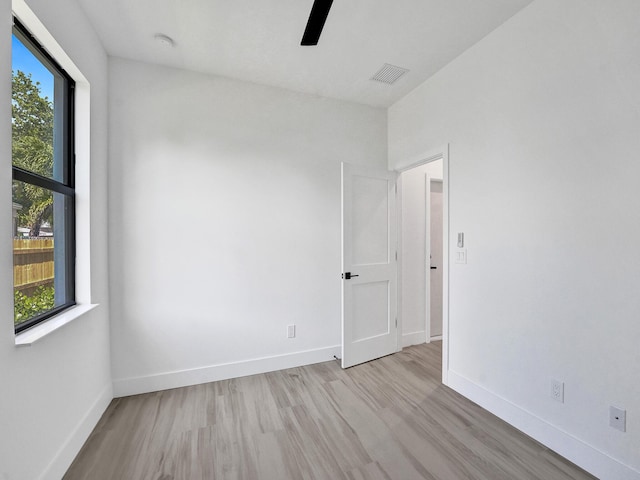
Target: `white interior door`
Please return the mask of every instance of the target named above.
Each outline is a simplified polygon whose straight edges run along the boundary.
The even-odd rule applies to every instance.
[[[374,170],[342,163],[342,260],[343,264],[342,297],[342,367],[345,368],[393,353],[397,350],[396,291],[397,262],[396,257],[396,173],[383,170]]]

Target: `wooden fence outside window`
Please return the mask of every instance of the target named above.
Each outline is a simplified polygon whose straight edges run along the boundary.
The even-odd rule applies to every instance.
[[[32,294],[39,286],[53,286],[54,278],[54,239],[51,237],[47,238],[23,239],[13,239],[13,245],[14,271],[14,289],[28,296]]]

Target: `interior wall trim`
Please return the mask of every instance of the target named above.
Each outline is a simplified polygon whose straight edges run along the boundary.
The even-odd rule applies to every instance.
[[[601,480],[640,480],[640,472],[620,462],[601,451],[573,436],[533,414],[487,390],[455,372],[450,369],[448,373],[448,386],[521,431],[595,476]]]
[[[38,480],[48,480],[61,479],[65,474],[107,408],[113,398],[113,392],[112,385],[108,384],[100,393],[89,409],[61,446],[54,456],[52,460],[38,478]]]
[[[402,334],[402,348],[410,346],[419,344],[426,343],[426,333],[423,329],[422,331],[413,332],[404,334]]]
[[[161,373],[148,376],[134,377],[114,380],[114,398],[194,385],[233,378],[241,377],[334,360],[334,356],[339,356],[342,348],[338,345],[323,348],[286,354],[195,368],[191,369]]]

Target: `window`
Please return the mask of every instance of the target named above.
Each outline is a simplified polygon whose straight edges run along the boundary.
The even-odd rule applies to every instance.
[[[12,155],[13,183],[12,187],[14,282],[14,320],[16,333],[23,331],[75,304],[75,199],[73,122],[74,82],[69,76],[18,21],[14,19],[12,46]]]

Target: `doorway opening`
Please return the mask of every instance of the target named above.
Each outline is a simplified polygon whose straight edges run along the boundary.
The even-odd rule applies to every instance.
[[[398,273],[398,301],[399,327],[398,349],[412,345],[439,340],[443,340],[443,383],[446,383],[448,367],[448,211],[448,151],[444,148],[437,152],[426,155],[398,170],[398,204],[399,208],[398,223],[399,240]]]

